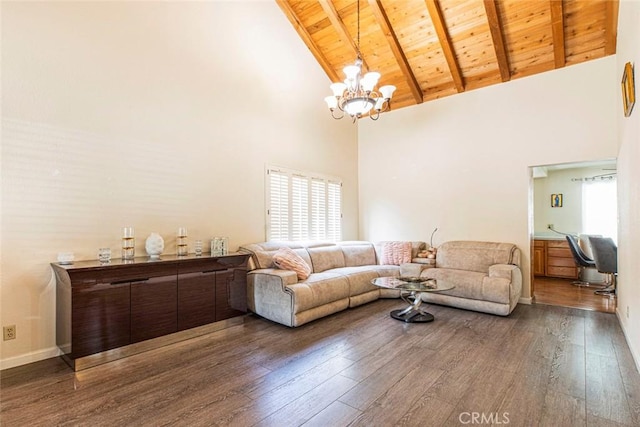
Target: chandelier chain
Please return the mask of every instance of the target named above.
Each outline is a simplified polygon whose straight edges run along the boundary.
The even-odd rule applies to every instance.
[[[360,59],[362,56],[360,50],[360,0],[357,0],[357,46],[356,44],[357,54]]]

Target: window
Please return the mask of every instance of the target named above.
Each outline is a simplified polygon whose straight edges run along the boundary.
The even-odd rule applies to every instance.
[[[601,235],[606,237],[610,237],[617,242],[617,187],[615,178],[607,180],[597,180],[583,182],[582,191],[583,211],[583,233],[588,234]]]
[[[323,177],[316,174],[296,171],[273,167],[266,167],[267,240],[320,240],[337,241],[341,240],[341,224],[342,214],[341,210],[342,184],[340,179]]]

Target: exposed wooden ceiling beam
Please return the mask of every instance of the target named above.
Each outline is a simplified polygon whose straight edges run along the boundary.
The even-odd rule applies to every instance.
[[[563,5],[562,0],[550,0],[551,21],[552,29],[554,52],[554,56],[555,68],[560,68],[564,67],[566,62],[565,49],[564,24],[563,15]]]
[[[605,35],[606,39],[605,46],[605,55],[611,55],[616,53],[617,45],[617,29],[618,25],[619,3],[618,1],[606,1],[606,22]]]
[[[369,0],[369,4],[372,9],[377,22],[382,30],[387,41],[399,66],[403,73],[416,103],[423,103],[423,94],[419,84],[411,68],[389,20],[380,0]]]
[[[497,10],[497,6],[494,0],[484,0],[484,6],[486,13],[495,52],[502,81],[504,82],[510,80],[511,76],[507,53],[505,47],[504,40],[502,32],[502,28]]]
[[[286,0],[276,0],[277,3],[306,45],[314,56],[325,72],[333,82],[339,81],[343,80],[338,75],[335,70],[313,41],[310,35],[304,26],[299,20],[295,13]]]
[[[425,0],[426,5],[441,46],[457,91],[462,93],[464,90],[464,84],[461,72],[457,60],[453,51],[452,44],[447,32],[445,23],[437,0]]]
[[[333,4],[333,3],[328,0],[319,0],[320,5],[326,14],[336,32],[337,32],[342,41],[350,46],[352,50],[354,58],[359,55],[358,47],[349,33]],[[368,66],[364,58],[361,58],[363,62],[363,69],[368,69]]]
[[[394,99],[394,109],[492,85],[615,54],[617,49],[617,27],[621,19],[620,0],[535,0],[530,1],[510,0],[359,0],[361,10],[362,46],[356,46],[356,0],[274,0],[332,82],[342,80],[342,69],[361,48],[370,68],[382,72],[384,84],[393,84],[399,88]]]

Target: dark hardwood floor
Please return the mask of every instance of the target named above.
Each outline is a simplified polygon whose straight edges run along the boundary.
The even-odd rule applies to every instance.
[[[562,426],[640,426],[640,378],[615,315],[546,305],[519,305],[509,318],[432,305],[427,306],[437,319],[429,324],[405,324],[389,317],[389,311],[404,306],[400,300],[381,300],[322,319],[293,330],[254,316],[247,316],[244,324],[76,373],[57,358],[3,371],[0,377],[1,398],[0,419],[2,426],[90,425],[95,426],[227,425],[234,426],[453,426],[457,425]]]
[[[595,295],[594,291],[603,287],[581,287],[572,285],[572,280],[543,277],[534,277],[534,288],[535,302],[541,304],[555,305],[610,313],[615,313],[617,298],[605,295]]]

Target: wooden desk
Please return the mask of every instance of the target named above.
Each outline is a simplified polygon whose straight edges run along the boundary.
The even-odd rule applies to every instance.
[[[566,240],[551,240],[535,239],[533,249],[533,267],[535,276],[565,278],[578,279],[578,269]]]

